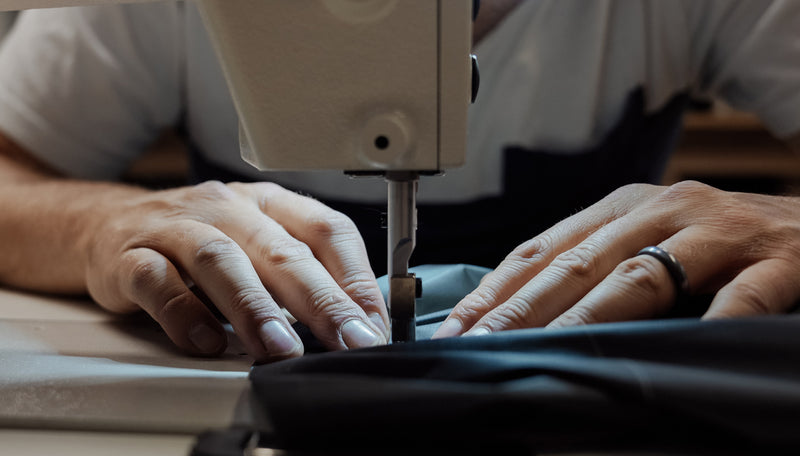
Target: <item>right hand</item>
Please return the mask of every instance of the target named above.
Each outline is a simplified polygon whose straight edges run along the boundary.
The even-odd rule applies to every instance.
[[[208,182],[195,186],[155,192],[146,192],[117,203],[94,224],[85,277],[89,293],[102,306],[117,313],[143,309],[159,323],[174,343],[190,353],[213,355],[223,352],[227,344],[223,327],[189,287],[193,284],[202,290],[229,321],[248,351],[259,363],[303,355],[303,346],[281,308],[308,326],[318,339],[333,350],[373,346],[388,342],[388,317],[384,300],[368,262],[366,250],[356,227],[347,217],[314,200],[269,183],[252,184]]]

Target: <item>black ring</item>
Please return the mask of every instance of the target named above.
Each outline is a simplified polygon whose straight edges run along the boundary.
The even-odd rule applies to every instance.
[[[687,276],[684,268],[674,255],[657,246],[650,246],[644,248],[637,253],[637,256],[642,255],[649,255],[659,260],[666,268],[673,281],[677,294],[678,301],[689,293],[689,285]]]

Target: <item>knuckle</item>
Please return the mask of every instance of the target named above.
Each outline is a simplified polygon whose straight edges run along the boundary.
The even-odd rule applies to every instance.
[[[731,294],[737,298],[737,300],[752,310],[754,314],[769,314],[774,313],[767,301],[767,300],[763,292],[754,283],[748,282],[741,282],[732,285]]]
[[[456,307],[452,313],[458,315],[462,321],[471,322],[479,320],[482,316],[486,314],[497,306],[496,294],[494,290],[480,288],[467,295]]]
[[[605,319],[600,319],[596,312],[594,312],[589,306],[576,306],[558,317],[558,323],[563,326],[577,326],[595,323],[601,323],[605,322]]]
[[[362,272],[353,274],[343,281],[342,288],[347,295],[352,297],[352,299],[364,306],[370,306],[379,304],[380,291],[377,287],[374,275],[366,272]]]
[[[240,250],[237,244],[229,238],[215,238],[204,243],[194,252],[194,260],[196,264],[202,267],[212,267],[221,265],[226,261],[239,254]]]
[[[308,297],[306,303],[306,307],[312,318],[318,319],[322,317],[329,319],[337,315],[345,316],[350,314],[349,303],[349,299],[337,290],[326,288],[322,288],[312,292]]]
[[[257,184],[253,183],[246,183],[235,181],[237,182],[230,182],[223,184],[227,189],[239,195],[246,195],[248,192],[248,188]]]
[[[624,206],[626,202],[630,204],[631,202],[636,201],[651,194],[657,186],[651,184],[637,183],[630,183],[617,188],[611,192],[598,203],[607,205],[611,211],[620,206]]]
[[[591,212],[596,220],[605,223],[609,223],[622,217],[634,210],[642,201],[647,200],[655,192],[658,187],[650,184],[634,183],[619,187],[614,190],[587,210]],[[589,229],[593,231],[594,227]]]
[[[126,275],[129,286],[134,295],[138,295],[160,285],[164,280],[166,276],[166,259],[151,259],[143,260],[132,255],[124,255],[122,261],[122,269],[128,271]]]
[[[253,189],[256,196],[256,201],[260,210],[266,213],[270,212],[273,199],[278,198],[289,191],[278,184],[271,182],[257,182],[253,183],[243,184],[248,186]]]
[[[235,291],[229,303],[229,308],[234,314],[243,315],[255,315],[261,311],[265,302],[267,302],[266,296],[264,291],[256,287],[241,287]]]
[[[154,319],[163,325],[170,326],[173,322],[185,320],[186,315],[194,306],[197,299],[195,295],[190,290],[186,289],[180,293],[168,299],[161,307],[157,308],[153,315]]]
[[[233,199],[237,196],[236,192],[225,184],[219,181],[212,180],[198,184],[191,188],[191,195],[195,198],[202,200],[221,202],[229,201]]]
[[[630,195],[640,195],[650,191],[655,187],[651,184],[637,183],[630,183],[617,188],[613,191],[605,198],[615,200],[619,199],[622,197],[626,197]]]
[[[599,257],[594,253],[593,248],[585,244],[581,244],[557,256],[550,266],[563,273],[568,276],[576,276],[580,278],[595,279],[599,272]]]
[[[348,216],[336,211],[327,211],[322,214],[315,214],[307,218],[305,223],[313,238],[329,239],[341,235],[352,236],[358,233],[356,226]]]
[[[244,184],[238,184],[242,186],[247,186],[256,189],[260,193],[267,195],[272,195],[278,192],[282,191],[286,191],[283,187],[276,183],[272,182],[266,182],[262,181],[260,182],[256,182]]]
[[[526,275],[530,270],[535,268],[539,265],[544,264],[550,256],[552,251],[551,247],[552,243],[550,236],[543,234],[519,245],[510,253],[506,257],[498,268],[492,273],[486,276],[482,282],[491,280],[490,278],[505,280],[510,279],[514,277]]]
[[[523,263],[525,264],[536,263],[544,260],[551,249],[552,242],[549,236],[543,233],[542,235],[527,241],[517,247],[508,255],[507,259],[513,262]]]
[[[666,269],[658,260],[643,256],[636,256],[622,263],[615,269],[614,274],[619,281],[620,288],[628,297],[636,299],[651,313],[658,313],[667,311],[675,296],[675,287]]]
[[[498,310],[491,315],[493,322],[503,328],[524,328],[534,326],[538,321],[538,314],[533,306],[523,300],[513,298],[496,309]]]
[[[671,282],[665,282],[666,279],[671,281],[663,266],[657,260],[639,256],[630,259],[620,264],[617,268],[615,272],[622,282],[651,296],[658,296],[673,288]],[[665,284],[670,285],[665,287]]]
[[[463,307],[464,311],[476,316],[484,314],[496,308],[502,304],[501,298],[503,290],[490,286],[481,286],[469,294],[458,307]]]
[[[696,198],[702,200],[707,199],[714,191],[713,187],[696,181],[689,180],[676,183],[668,187],[660,194],[658,199],[664,201],[680,201],[688,198],[692,199]]]
[[[307,261],[314,258],[312,251],[306,244],[296,239],[289,237],[284,237],[279,239],[273,239],[259,248],[259,255],[260,259],[268,263],[279,267],[293,264],[299,261]]]

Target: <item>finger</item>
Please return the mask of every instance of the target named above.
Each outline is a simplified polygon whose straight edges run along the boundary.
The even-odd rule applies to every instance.
[[[645,255],[640,255],[623,261],[613,272],[576,304],[547,326],[554,327],[649,318],[663,314],[671,308],[676,298],[676,286],[666,267],[655,258]],[[693,226],[680,231],[659,246],[679,259],[689,281],[689,288],[692,293],[713,293],[736,276],[746,265],[755,261],[754,254],[741,250],[742,241],[738,236],[722,237],[708,227]]]
[[[609,221],[603,215],[604,208],[598,204],[555,225],[543,233],[514,249],[500,264],[496,269],[485,276],[478,287],[459,302],[447,318],[433,335],[434,339],[457,336],[472,328],[480,319],[503,303],[508,302],[510,298],[534,278],[562,252],[571,248],[587,238],[590,233]]]
[[[574,305],[548,324],[550,328],[615,321],[644,319],[663,314],[672,307],[678,295],[674,278],[670,276],[669,271],[658,259],[648,255],[637,255],[622,261],[613,271]],[[658,245],[677,258],[689,279],[689,288],[695,291],[709,289],[721,276],[732,277],[736,272],[730,268],[737,268],[739,261],[731,257],[731,252],[740,250],[731,248],[730,242],[722,241],[708,242],[715,237],[704,228],[690,227],[679,232]]]
[[[222,326],[200,300],[189,289],[172,263],[159,253],[146,248],[138,248],[125,252],[121,259],[116,277],[121,296],[145,310],[160,325],[175,344],[187,352],[208,355],[217,355],[222,353],[227,345],[227,337]]]
[[[261,210],[285,228],[290,235],[308,245],[316,258],[351,299],[363,309],[375,326],[388,341],[389,334],[388,312],[382,294],[370,265],[365,245],[355,224],[345,215],[331,209],[315,200],[284,189],[279,186],[266,184],[254,188],[264,192],[266,196],[262,199]]]
[[[232,215],[224,228],[249,256],[258,275],[278,302],[300,321],[306,324],[320,341],[328,348],[338,350],[375,346],[386,343],[386,338],[377,326],[369,318],[363,309],[350,298],[317,259],[307,245],[293,237],[277,222],[259,211]],[[250,227],[246,231],[240,227]]]
[[[459,302],[432,337],[433,339],[457,336],[470,328],[486,314],[493,310],[501,303],[505,302],[517,291],[523,287],[551,261],[558,249],[578,241],[559,238],[556,248],[551,247],[555,230],[550,230],[518,247],[507,256],[496,269],[484,276],[478,287]]]
[[[530,289],[512,299],[521,290],[555,260],[560,253],[569,251],[593,233],[631,211],[639,200],[648,198],[657,191],[658,187],[647,185],[636,185],[626,187],[614,192],[589,208],[560,222],[537,237],[519,246],[491,273],[487,275],[478,288],[460,302],[433,336],[435,338],[456,336],[473,327],[485,316],[502,304],[509,303],[507,310],[510,320],[499,325],[513,324],[512,320],[517,321],[516,325],[523,324],[524,316],[528,315],[527,306],[523,300],[528,296],[536,293],[536,289]],[[582,260],[577,257],[590,253],[577,252],[563,254],[561,260],[565,266],[576,265],[578,270],[587,272],[587,267],[581,266]]]
[[[154,241],[158,251],[179,265],[212,301],[230,322],[250,354],[260,362],[265,362],[303,355],[302,343],[289,324],[276,302],[266,290],[244,251],[230,238],[212,226],[192,221],[185,221],[170,227],[177,235],[161,237]]]
[[[773,258],[756,263],[744,270],[729,283],[718,291],[703,319],[713,319],[750,316],[779,313],[788,311],[795,307],[800,300],[800,283],[797,279],[800,275],[800,269],[798,265],[782,259]]]
[[[614,193],[608,198],[609,204],[604,210],[620,212],[614,207],[618,200],[628,204],[623,209],[622,216],[601,227],[575,247],[560,255],[507,301],[485,315],[466,334],[481,334],[496,331],[546,325],[582,299],[622,262],[631,257],[642,247],[659,244],[690,225],[692,217],[686,213],[693,213],[704,207],[709,197],[710,186],[689,182],[668,187],[631,187],[626,193],[642,193],[639,197],[614,198]],[[646,271],[642,267],[631,270]]]
[[[605,250],[605,243],[590,238],[573,248],[559,255],[533,279],[520,289],[506,301],[481,318],[465,335],[480,335],[499,331],[523,328],[544,326],[582,298],[614,268],[620,259],[611,251]]]
[[[533,279],[526,284],[508,300],[481,318],[465,335],[477,335],[498,331],[546,325],[582,299],[622,262],[631,257],[643,246],[656,244],[663,239],[674,234],[671,230],[677,230],[681,228],[669,222],[669,211],[646,207],[635,210],[623,217],[605,225],[575,247],[559,255]]]
[[[676,298],[677,294],[674,282],[668,271],[660,261],[652,256],[638,255],[623,262],[607,277],[576,304],[547,325],[551,328],[617,321],[637,320],[651,317],[665,312]]]

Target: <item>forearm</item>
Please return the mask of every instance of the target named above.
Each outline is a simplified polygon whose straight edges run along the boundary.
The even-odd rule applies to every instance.
[[[97,235],[97,226],[106,209],[112,207],[115,201],[120,201],[144,190],[118,184],[71,180],[60,177],[32,159],[14,144],[3,138],[0,142],[0,233],[0,283],[20,288],[57,293],[86,293],[86,268],[91,238]]]

